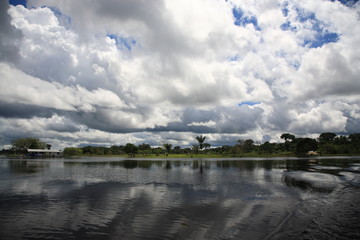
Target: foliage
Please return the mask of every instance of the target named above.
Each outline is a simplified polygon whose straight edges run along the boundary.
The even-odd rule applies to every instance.
[[[118,146],[114,145],[110,147],[110,150],[111,154],[124,154],[124,146]]]
[[[157,156],[159,156],[161,153],[162,155],[163,149],[159,147],[156,148],[153,148],[152,153],[153,151],[153,155],[154,154]]]
[[[130,157],[134,157],[138,150],[138,147],[135,145],[131,143],[127,143],[124,148],[124,152],[130,156]]]
[[[198,154],[200,147],[200,146],[195,144],[195,145],[192,146],[192,152],[196,154]]]
[[[238,148],[240,148],[243,152],[248,153],[254,150],[255,149],[254,142],[252,139],[248,139],[244,140],[240,139],[236,141],[240,144],[238,144]]]
[[[174,153],[176,154],[180,154],[181,152],[181,147],[179,146],[175,146],[173,150]]]
[[[337,135],[334,133],[328,132],[324,132],[326,133],[321,133],[319,137],[320,144],[321,143],[328,143],[333,141]]]
[[[349,140],[353,143],[360,143],[360,133],[352,133],[354,134],[350,134],[348,138],[349,138]]]
[[[13,141],[12,144],[12,151],[17,152],[26,152],[27,149],[45,149],[47,146],[47,144],[43,142],[42,142],[37,138],[27,137],[29,138],[19,138]],[[51,145],[50,146],[51,148]]]
[[[63,150],[63,155],[66,157],[77,156],[82,154],[83,152],[81,148],[68,147]]]
[[[164,148],[167,152],[167,154],[170,154],[170,151],[172,147],[172,144],[164,143],[163,146]]]
[[[142,144],[138,146],[138,150],[142,151],[151,150],[151,148],[150,144],[142,143]]]
[[[165,144],[161,147],[152,147],[148,144],[144,143],[137,146],[131,143],[124,145],[107,147],[97,146],[87,146],[79,148],[64,148],[64,156],[71,156],[83,154],[88,155],[119,155],[128,154],[128,156],[133,157],[137,154],[142,154],[143,157],[148,156],[164,157],[171,154],[172,157],[191,157],[191,154],[198,154],[205,157],[215,156],[220,157],[248,157],[271,156],[284,156],[305,155],[310,151],[317,151],[320,155],[345,154],[360,154],[360,133],[354,133],[347,136],[338,136],[334,133],[327,132],[321,133],[317,139],[305,138],[297,138],[293,135],[289,133],[283,133],[280,137],[286,141],[282,143],[274,143],[266,142],[262,144],[256,143],[251,139],[239,139],[234,146],[225,145],[211,148],[210,144],[205,142],[206,137],[202,135],[195,137],[199,143],[189,147],[182,148],[178,145],[173,148],[171,144]],[[25,153],[26,149],[30,148],[41,149],[50,148],[52,145],[41,142],[38,138],[20,138],[13,141],[13,147],[9,150],[1,150],[1,154]]]
[[[295,140],[295,135],[293,135],[289,133],[283,133],[280,137],[280,138],[285,140],[286,141],[290,140],[293,141]]]
[[[317,145],[317,141],[315,139],[307,138],[301,138],[297,141],[296,148],[296,154],[299,155],[305,155],[310,151],[316,151],[318,147]]]
[[[208,143],[204,143],[203,145],[204,149],[208,149],[212,146]]]
[[[284,146],[284,150],[286,151],[290,151],[291,148],[294,147],[296,137],[294,137],[296,136],[289,133],[283,133],[280,137],[280,138],[285,140],[285,142],[283,146]],[[290,140],[292,141],[289,141]]]
[[[268,142],[263,143],[265,144],[260,145],[259,150],[260,153],[270,154],[274,152],[275,150],[275,144],[272,144]]]
[[[201,136],[197,136],[194,138],[198,141],[199,145],[198,146],[201,151],[204,147],[204,142],[206,138],[206,136],[199,135]]]

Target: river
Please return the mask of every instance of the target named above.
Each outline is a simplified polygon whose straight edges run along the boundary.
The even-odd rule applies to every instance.
[[[268,159],[157,159],[89,158],[77,159],[18,159],[0,158],[0,239],[360,239],[360,157],[295,159],[276,158]]]

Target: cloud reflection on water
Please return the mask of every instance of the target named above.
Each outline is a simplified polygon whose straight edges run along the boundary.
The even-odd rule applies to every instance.
[[[333,163],[326,167],[326,163],[314,162],[307,160],[221,161],[180,160],[148,161],[127,160],[123,161],[60,161],[30,161],[6,160],[8,164],[0,164],[1,172],[8,172],[7,177],[2,176],[0,200],[4,207],[0,208],[0,223],[3,228],[0,232],[2,236],[51,237],[64,237],[68,239],[107,238],[111,236],[119,236],[130,239],[147,237],[158,238],[195,238],[199,239],[238,238],[264,238],[276,229],[298,204],[306,200],[304,194],[316,199],[331,193],[344,181],[348,179],[344,173],[351,166],[351,162],[340,167]]]

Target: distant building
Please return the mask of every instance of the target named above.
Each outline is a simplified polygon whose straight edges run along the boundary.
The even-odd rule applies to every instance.
[[[320,154],[316,151],[308,151],[307,154],[309,156],[316,156]]]
[[[62,152],[61,150],[57,150],[39,149],[27,149],[27,155],[30,157],[58,157],[62,156]]]

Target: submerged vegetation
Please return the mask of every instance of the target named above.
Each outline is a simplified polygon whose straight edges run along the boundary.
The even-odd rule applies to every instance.
[[[131,143],[124,145],[116,145],[109,147],[90,146],[82,147],[71,147],[65,148],[63,152],[64,156],[78,156],[82,155],[89,156],[118,156],[141,157],[164,157],[179,158],[202,157],[283,157],[295,156],[318,155],[356,155],[360,154],[360,133],[354,133],[347,136],[338,136],[334,133],[328,132],[320,134],[317,139],[307,138],[299,138],[289,133],[285,133],[281,135],[283,142],[277,143],[272,143],[268,142],[260,143],[250,139],[238,139],[234,146],[227,145],[214,147],[205,142],[206,136],[199,135],[194,138],[198,144],[195,144],[191,147],[186,147],[174,146],[169,143],[163,143],[161,147],[153,147],[145,143],[138,145]],[[21,138],[14,141],[11,149],[6,150],[2,150],[2,153],[9,154],[22,154],[28,148],[46,148],[50,149],[51,145],[42,142],[38,139],[34,138]]]

